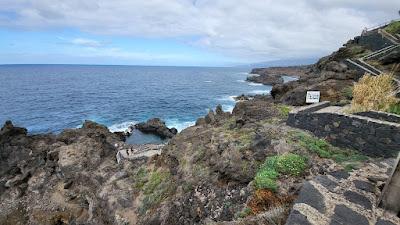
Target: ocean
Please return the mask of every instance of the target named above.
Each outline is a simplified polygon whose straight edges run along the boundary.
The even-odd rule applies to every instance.
[[[225,111],[231,111],[235,103],[233,97],[242,94],[268,94],[272,87],[258,84],[245,82],[249,70],[241,68],[170,67],[130,66],[97,66],[75,65],[1,65],[0,70],[0,123],[3,124],[7,120],[12,120],[14,124],[27,128],[30,133],[40,133],[49,132],[58,133],[64,129],[80,127],[85,120],[91,120],[108,126],[111,131],[123,131],[130,125],[154,117],[158,117],[164,120],[169,127],[174,127],[181,130],[193,124],[197,118],[206,114],[210,108],[214,109],[220,103]]]

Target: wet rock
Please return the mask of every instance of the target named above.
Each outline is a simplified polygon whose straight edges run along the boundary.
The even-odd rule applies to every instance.
[[[139,123],[135,125],[135,128],[139,130],[144,133],[151,133],[159,136],[162,138],[171,138],[177,134],[177,130],[174,128],[168,128],[165,124],[165,122],[158,118],[152,118],[154,119],[150,119],[146,122]]]

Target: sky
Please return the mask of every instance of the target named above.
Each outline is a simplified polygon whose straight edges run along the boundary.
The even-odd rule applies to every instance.
[[[220,66],[239,65],[270,61],[318,58],[336,50],[349,39],[360,34],[363,28],[371,27],[390,20],[399,18],[400,0],[224,0],[5,0],[0,0],[0,64],[105,64],[130,65]]]

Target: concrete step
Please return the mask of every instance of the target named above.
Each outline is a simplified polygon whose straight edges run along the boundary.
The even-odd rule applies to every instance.
[[[381,55],[393,50],[399,47],[400,45],[393,45],[386,47],[374,52],[367,55],[361,58],[364,60],[368,60],[372,58],[374,58]]]
[[[375,75],[380,75],[382,72],[369,64],[360,59],[355,60],[356,63],[360,65],[361,65],[366,68],[370,71]]]
[[[363,70],[363,71],[372,75],[378,75],[381,73],[377,73],[373,71],[372,71],[368,68],[363,65],[362,65],[356,61],[351,59],[346,59],[346,63],[347,62],[352,65],[357,67]]]

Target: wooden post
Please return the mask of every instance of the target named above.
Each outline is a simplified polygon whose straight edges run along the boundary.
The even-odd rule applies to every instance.
[[[391,175],[388,179],[382,192],[382,194],[379,200],[379,206],[385,209],[386,210],[399,214],[400,210],[400,162],[399,164],[400,157],[400,153],[399,153]]]

